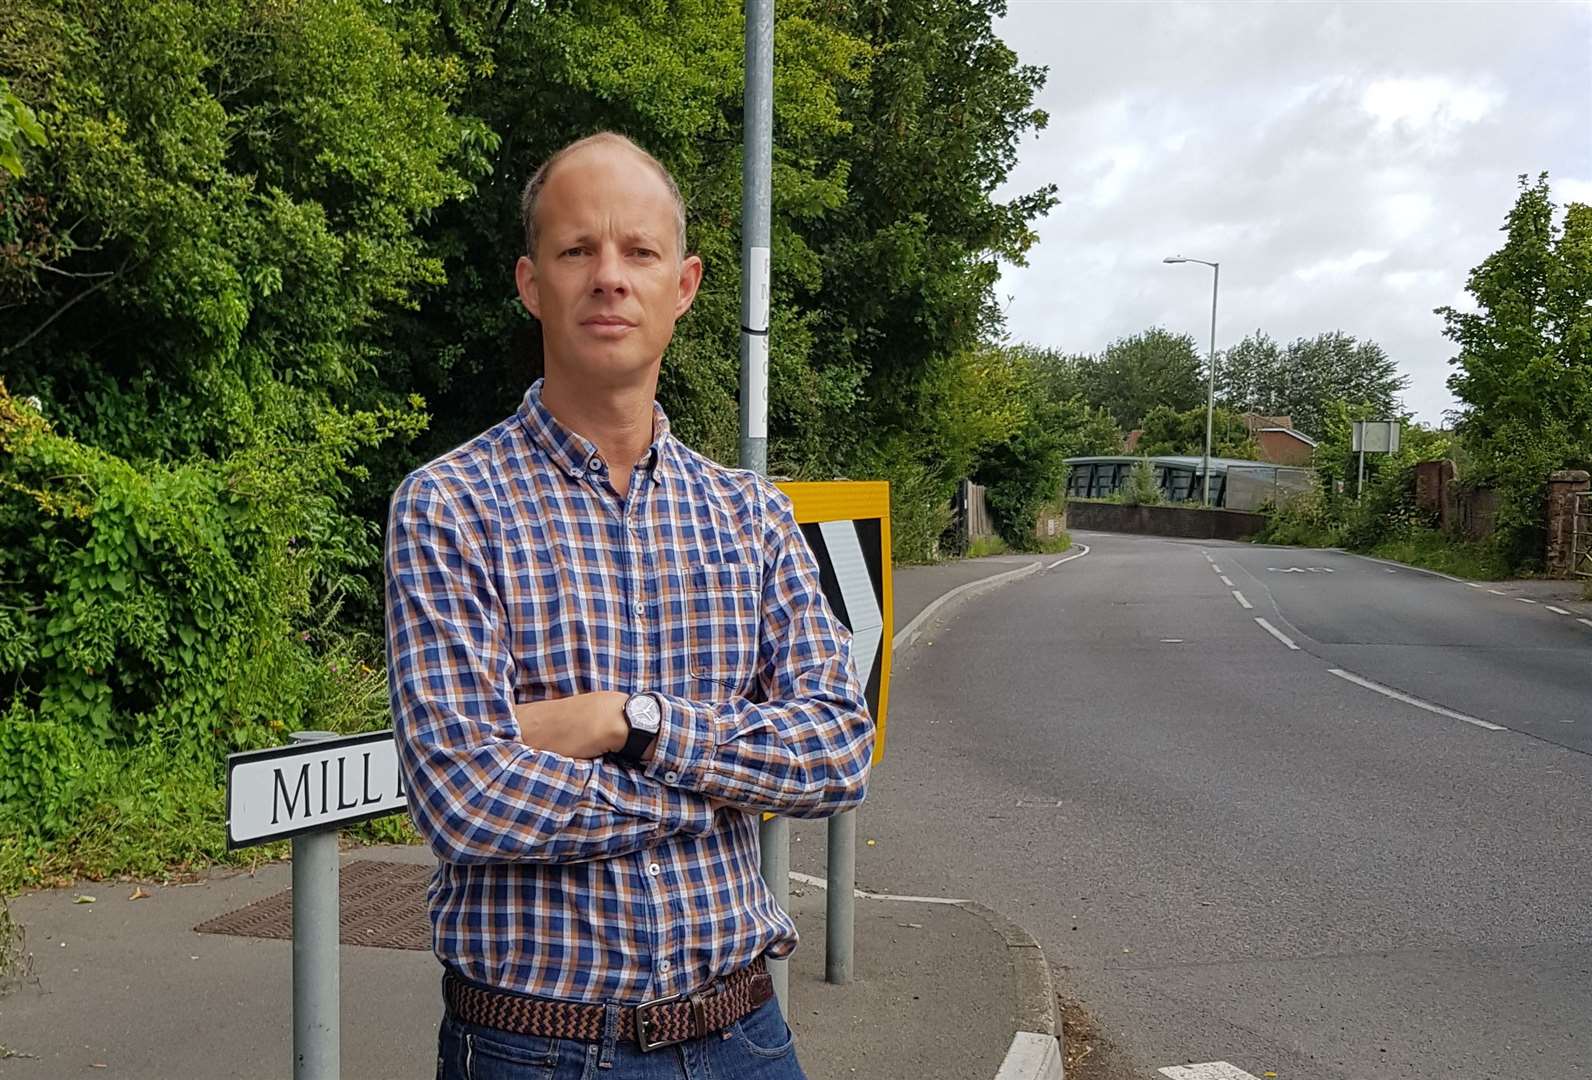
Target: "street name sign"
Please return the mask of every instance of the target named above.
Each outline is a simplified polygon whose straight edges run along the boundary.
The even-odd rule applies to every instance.
[[[343,738],[328,738],[229,755],[227,781],[227,843],[230,850],[294,836],[314,830],[338,827],[405,810],[408,802],[391,729]]]

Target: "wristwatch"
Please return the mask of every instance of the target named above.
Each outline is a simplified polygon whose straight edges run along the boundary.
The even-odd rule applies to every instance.
[[[624,717],[630,729],[630,734],[624,746],[616,756],[619,760],[632,765],[641,765],[644,756],[657,737],[661,723],[661,707],[656,695],[644,692],[630,695],[623,708]]]

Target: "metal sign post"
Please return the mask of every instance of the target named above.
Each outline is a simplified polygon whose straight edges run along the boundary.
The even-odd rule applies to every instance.
[[[292,837],[293,1080],[337,1080],[340,1073],[340,920],[338,832],[343,825],[405,810],[407,801],[391,730],[341,738],[327,732],[294,732],[294,745],[229,755],[227,782],[227,840],[229,850]]]
[[[767,440],[771,235],[772,82],[774,25],[773,0],[747,0],[745,7],[745,59],[742,242],[740,466],[761,473],[767,472]],[[776,903],[783,909],[789,908],[789,823],[782,818],[765,819],[760,829],[761,873]],[[768,965],[780,1005],[788,1016],[788,960],[769,960]]]
[[[817,563],[823,590],[832,610],[850,632],[852,659],[875,725],[874,763],[882,757],[885,738],[893,633],[893,606],[888,482],[781,483],[781,490],[792,499],[793,511]],[[840,986],[850,982],[854,968],[856,812],[852,810],[831,817],[827,824],[826,981]]]

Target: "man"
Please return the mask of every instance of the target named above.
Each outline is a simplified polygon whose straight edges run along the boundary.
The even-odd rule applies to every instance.
[[[873,727],[849,657],[849,637],[823,601],[817,569],[784,497],[758,475],[717,466],[676,442],[654,397],[663,353],[702,280],[702,261],[684,253],[684,205],[668,171],[624,137],[603,133],[560,150],[529,181],[522,204],[527,251],[515,268],[520,298],[542,328],[546,370],[511,418],[406,478],[394,496],[387,542],[388,654],[396,733],[414,820],[440,861],[429,895],[435,951],[445,967],[439,1078],[585,1077],[798,1078],[802,1075],[764,963],[793,951],[797,934],[758,876],[758,812],[824,818],[863,800]]]

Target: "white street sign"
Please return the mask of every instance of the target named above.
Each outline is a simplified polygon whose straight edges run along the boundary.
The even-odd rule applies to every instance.
[[[304,832],[362,821],[406,809],[407,799],[391,730],[341,738],[334,738],[230,755],[228,759],[227,798],[227,839],[229,849],[290,837]]]

